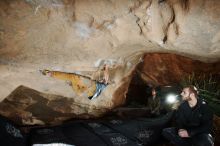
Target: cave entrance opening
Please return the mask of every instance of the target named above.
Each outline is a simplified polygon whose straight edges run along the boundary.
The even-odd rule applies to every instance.
[[[148,97],[152,96],[151,95],[151,92],[152,88],[141,78],[140,73],[139,75],[137,71],[136,70],[131,80],[126,97],[126,101],[125,105],[127,106],[134,107],[145,107],[147,104]]]

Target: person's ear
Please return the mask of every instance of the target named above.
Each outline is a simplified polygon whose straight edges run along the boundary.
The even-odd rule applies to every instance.
[[[195,97],[195,94],[194,93],[190,93],[190,98]]]

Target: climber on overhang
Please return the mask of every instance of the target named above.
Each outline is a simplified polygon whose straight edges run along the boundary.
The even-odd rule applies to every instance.
[[[71,81],[69,85],[71,85],[74,92],[79,96],[84,94],[85,95],[90,99],[91,99],[95,98],[101,94],[101,93],[105,88],[108,84],[109,80],[109,75],[108,66],[106,65],[104,65],[103,70],[104,73],[103,78],[97,81],[85,76],[79,74],[73,73],[69,73],[57,71],[43,70],[40,72],[44,75],[49,75],[49,76],[54,78],[63,80],[67,81]]]
[[[103,77],[98,81],[107,85],[109,82],[109,68],[107,64],[104,64],[103,68],[101,70],[103,73]]]
[[[104,64],[103,69],[101,71],[103,72],[103,76],[100,80],[96,81],[96,90],[94,95],[87,97],[90,99],[92,99],[100,95],[101,93],[109,83],[109,68],[107,64]]]

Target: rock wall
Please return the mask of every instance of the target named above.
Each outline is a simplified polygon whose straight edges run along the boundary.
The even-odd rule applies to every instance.
[[[210,63],[205,63],[198,60],[193,60],[187,57],[182,56],[174,54],[164,53],[149,53],[144,55],[143,60],[137,67],[138,73],[146,83],[156,86],[160,85],[164,86],[166,85],[170,85],[178,83],[180,83],[182,79],[187,76],[192,74],[199,75],[203,75],[201,74],[207,75],[211,74],[215,76],[219,76],[220,78],[220,65],[219,67],[220,62]]]

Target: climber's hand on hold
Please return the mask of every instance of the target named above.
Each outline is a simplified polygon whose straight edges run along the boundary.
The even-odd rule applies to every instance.
[[[40,70],[40,72],[44,75],[52,76],[51,75],[51,71],[44,69],[46,70]]]

